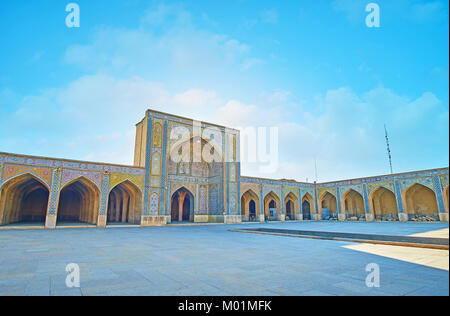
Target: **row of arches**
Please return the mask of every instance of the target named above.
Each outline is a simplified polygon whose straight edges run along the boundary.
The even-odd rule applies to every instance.
[[[403,208],[408,215],[409,219],[420,216],[430,216],[439,219],[439,209],[435,192],[429,188],[416,182],[402,193]],[[379,187],[369,194],[369,209],[367,213],[372,214],[375,220],[399,220],[398,212],[399,213],[396,196],[392,191],[384,187]],[[341,197],[341,206],[346,218],[365,219],[366,213],[366,208],[363,196],[357,191],[350,189]],[[244,221],[255,221],[259,220],[260,208],[260,200],[257,194],[250,189],[241,196],[241,213]],[[338,218],[338,202],[336,196],[326,190],[318,199],[318,215],[320,219],[327,219]],[[264,197],[264,219],[276,220],[280,218],[281,210],[281,201],[277,194],[272,191]],[[285,216],[285,220],[291,220],[296,218],[296,214],[300,214],[299,201],[295,194],[290,193],[284,198]],[[307,192],[303,197],[301,202],[302,206],[303,220],[309,220],[314,219],[315,210],[313,197]],[[448,185],[444,191],[444,199],[445,207],[448,213],[449,189]]]
[[[5,225],[19,223],[33,223],[41,225],[45,224],[49,202],[50,190],[46,183],[32,174],[27,173],[8,181],[1,187],[0,202],[0,224]],[[95,184],[86,178],[80,177],[67,184],[60,190],[57,214],[57,224],[76,223],[84,223],[97,225],[100,206],[100,191]],[[131,181],[127,180],[113,187],[109,194],[107,210],[107,223],[123,223],[140,224],[141,215],[143,206],[142,201],[142,194],[139,188]]]
[[[0,223],[3,225],[22,222],[44,224],[46,218],[49,201],[49,189],[46,183],[36,176],[27,173],[10,180],[1,187],[0,202]],[[65,185],[60,191],[57,215],[57,224],[80,222],[96,225],[100,206],[100,192],[96,185],[86,178],[81,177]],[[282,219],[282,209],[284,204],[284,220],[296,220],[301,206],[304,220],[315,219],[314,214],[318,214],[320,219],[337,217],[338,204],[336,197],[328,191],[323,193],[318,201],[318,209],[316,213],[314,198],[307,192],[300,201],[294,193],[287,194],[282,203],[277,194],[271,191],[262,200],[263,205],[264,219],[275,220]],[[142,192],[132,181],[127,180],[113,187],[109,194],[107,209],[107,224],[120,223],[140,224],[143,206]],[[415,216],[425,215],[438,217],[439,209],[434,191],[423,185],[416,183],[403,192],[402,199],[404,208],[410,219]],[[387,218],[398,219],[398,209],[396,196],[390,189],[379,187],[369,194],[369,212],[378,220],[383,220]],[[172,221],[194,221],[194,195],[184,187],[176,191],[171,198],[171,215]],[[347,218],[365,218],[366,208],[362,195],[354,190],[349,190],[341,197],[341,207]],[[257,194],[251,188],[241,196],[241,213],[243,221],[260,221],[261,202]],[[449,199],[449,186],[444,191],[444,201],[447,211]]]
[[[257,194],[252,190],[250,189],[244,193],[241,198],[241,213],[243,221],[260,221],[261,219],[260,215],[261,209],[260,200]],[[273,220],[278,220],[282,218],[282,206],[281,201],[277,194],[272,191],[265,195],[263,202],[264,219]],[[294,194],[290,192],[286,196],[283,202],[284,204],[284,220],[294,220],[298,219],[300,202]],[[312,220],[312,211],[314,208],[314,198],[308,193],[303,196],[301,203],[302,203],[303,219]]]

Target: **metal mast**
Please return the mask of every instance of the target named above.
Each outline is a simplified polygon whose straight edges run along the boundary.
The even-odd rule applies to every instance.
[[[317,168],[317,161],[316,156],[314,160],[315,164],[315,181],[317,182],[318,181]]]
[[[390,148],[389,139],[386,124],[384,126],[387,149],[389,159],[390,169],[391,174],[393,174],[392,159]]]

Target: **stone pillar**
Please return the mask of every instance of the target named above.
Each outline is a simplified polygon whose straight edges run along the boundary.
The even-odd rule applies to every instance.
[[[346,219],[346,214],[342,212],[341,201],[340,189],[338,185],[336,191],[336,200],[337,204],[338,218],[339,221],[345,221]]]
[[[200,210],[199,195],[199,184],[196,184],[196,189],[195,187],[196,192],[195,195],[194,212],[194,218],[195,216],[200,214]]]
[[[186,192],[182,192],[179,196],[179,216],[178,221],[181,222],[183,221],[183,206],[186,195]]]
[[[265,220],[264,207],[263,190],[263,186],[261,183],[260,188],[260,211],[259,220],[260,222],[264,222]]]
[[[394,185],[395,183],[395,193],[397,202],[398,212],[398,217],[400,222],[407,222],[408,220],[408,213],[407,215],[404,211],[402,196],[400,188],[400,184],[398,180],[395,180]]]
[[[319,221],[322,219],[319,216],[319,208],[318,204],[317,189],[317,184],[315,180],[314,182],[314,197],[315,209],[315,213],[313,217],[315,221]]]
[[[437,202],[439,210],[439,217],[441,222],[449,222],[449,217],[447,212],[446,211],[444,200],[441,183],[439,178],[436,174],[434,177],[433,175],[433,180],[435,189]]]
[[[365,217],[367,222],[371,222],[374,221],[374,216],[370,211],[370,206],[367,189],[367,186],[364,182],[363,187],[363,196],[365,211]]]
[[[57,212],[59,200],[60,188],[60,182],[62,174],[62,168],[57,168],[53,170],[52,180],[53,179],[50,190],[49,200],[48,204],[45,224],[45,228],[53,229],[56,228],[57,220]]]
[[[102,188],[100,204],[100,209],[97,221],[97,227],[106,227],[107,223],[107,217],[109,193],[110,177],[110,176],[109,172],[104,172],[103,175]]]
[[[302,199],[301,188],[299,188],[298,191],[299,208],[299,213],[295,215],[295,219],[298,220],[302,221],[303,219],[303,214],[302,203]]]
[[[117,194],[116,193],[115,200],[115,214],[114,212],[115,218],[115,223],[120,222],[121,218],[120,217],[121,209],[123,212],[123,200],[121,195]]]
[[[128,207],[129,207],[129,198],[128,194],[125,194],[124,198],[122,200],[122,216],[121,221],[122,223],[126,223],[127,221],[127,216],[129,211]]]

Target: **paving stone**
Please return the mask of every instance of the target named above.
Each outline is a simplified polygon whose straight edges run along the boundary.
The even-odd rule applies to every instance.
[[[448,271],[344,248],[352,243],[323,240],[302,239],[265,235],[243,234],[228,232],[234,225],[209,225],[138,228],[40,230],[0,230],[0,295],[157,295],[184,295],[195,296],[218,295],[421,295],[449,295],[449,275]],[[375,223],[294,222],[288,223],[252,224],[244,227],[265,227],[306,230],[398,235],[409,235],[447,228],[447,223]],[[381,270],[381,288],[371,290],[365,286],[366,273],[365,268],[368,263],[378,263]],[[68,263],[77,263],[80,268],[81,288],[67,288],[65,281],[67,274],[65,268]]]

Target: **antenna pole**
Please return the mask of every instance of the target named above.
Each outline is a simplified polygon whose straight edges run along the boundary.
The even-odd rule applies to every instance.
[[[318,181],[317,170],[317,161],[316,156],[314,161],[315,163],[315,177],[316,183]]]
[[[385,133],[386,143],[387,147],[387,151],[389,160],[390,170],[391,174],[393,174],[392,159],[390,147],[388,134],[386,124],[384,125]]]

